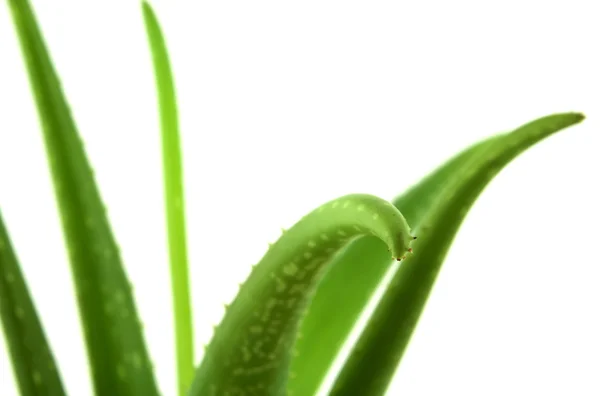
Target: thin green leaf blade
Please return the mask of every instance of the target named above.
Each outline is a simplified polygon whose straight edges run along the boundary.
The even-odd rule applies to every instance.
[[[2,217],[0,212],[0,317],[21,396],[62,396],[66,394],[54,358],[19,264]]]
[[[99,395],[158,395],[157,389],[130,285],[127,279],[115,241],[90,166],[56,74],[29,2],[25,0],[8,0],[26,64],[43,131],[43,135],[69,256],[95,391]]]
[[[319,283],[300,327],[295,347],[297,353],[291,364],[288,388],[293,395],[310,395],[315,394],[356,322],[390,266],[391,261],[386,246],[374,237],[364,237],[352,243],[333,260],[330,269]],[[460,173],[473,157],[506,135],[498,135],[486,139],[468,148],[452,158],[392,202],[406,218],[411,227],[417,228],[431,204],[439,196],[439,192],[445,187],[453,174]]]
[[[575,113],[564,113],[541,118],[522,126],[471,159],[469,167],[462,173],[454,176],[452,183],[445,187],[438,200],[434,202],[416,232],[419,238],[414,245],[414,253],[398,269],[336,380],[331,395],[365,394],[372,395],[383,395],[409,342],[447,252],[466,214],[484,188],[511,160],[536,143],[552,134],[582,121],[583,115]]]
[[[185,222],[183,177],[176,96],[169,58],[166,45],[159,23],[151,6],[145,0],[142,5],[144,19],[153,60],[159,103],[163,156],[166,214],[172,290],[173,295],[176,351],[179,395],[184,396],[191,382],[194,372],[194,352],[192,318],[187,249],[187,242]]]

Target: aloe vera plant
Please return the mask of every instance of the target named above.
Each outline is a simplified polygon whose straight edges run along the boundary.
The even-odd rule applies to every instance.
[[[468,210],[495,175],[515,157],[541,140],[584,119],[579,113],[563,113],[543,117],[467,148],[391,202],[369,194],[351,194],[331,200],[313,210],[280,236],[255,266],[219,324],[199,365],[195,366],[186,241],[179,129],[174,87],[167,52],[157,19],[149,4],[141,4],[157,81],[162,136],[165,194],[172,288],[179,395],[197,396],[223,395],[314,395],[348,335],[390,266],[394,269],[393,277],[330,390],[331,395],[383,395],[409,342],[447,252]],[[36,101],[74,280],[95,393],[99,395],[155,395],[159,394],[129,283],[92,172],[33,12],[27,0],[8,0]],[[58,370],[51,350],[10,240],[8,229],[0,215],[0,316],[21,395],[66,395]]]

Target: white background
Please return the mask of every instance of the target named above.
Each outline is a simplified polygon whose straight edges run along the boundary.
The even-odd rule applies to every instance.
[[[367,192],[391,199],[450,156],[478,140],[554,112],[583,111],[589,118],[583,123],[548,139],[518,158],[495,179],[474,206],[455,241],[412,342],[388,394],[393,395],[600,395],[600,285],[598,183],[600,116],[600,69],[597,1],[309,1],[162,1],[153,1],[165,32],[175,70],[183,138],[197,357],[237,286],[279,232],[320,203],[350,192]],[[175,395],[170,296],[164,226],[160,148],[154,79],[138,0],[39,0],[33,2],[97,176],[135,291],[163,395]],[[38,121],[7,4],[0,5],[0,205],[70,394],[80,396],[92,394],[83,344]],[[0,395],[13,396],[17,391],[3,340],[0,344]]]

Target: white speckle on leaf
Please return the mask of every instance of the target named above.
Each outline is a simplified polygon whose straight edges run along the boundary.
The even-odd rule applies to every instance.
[[[35,384],[38,386],[42,384],[42,376],[40,372],[36,370],[35,369],[32,373],[32,377]]]
[[[131,358],[133,367],[136,369],[141,369],[142,367],[142,360],[141,355],[137,352],[133,352]]]
[[[14,309],[14,312],[17,317],[17,318],[22,319],[25,317],[25,312],[22,307],[18,306],[17,305]]]
[[[118,302],[116,303],[122,304],[125,302],[126,296],[124,292],[120,290],[116,292],[115,293],[115,300]]]
[[[292,276],[296,274],[298,272],[298,268],[296,264],[292,263],[287,264],[289,265],[284,266],[283,270],[284,274]]]
[[[254,334],[259,334],[263,332],[263,327],[258,325],[254,325],[249,328],[250,332]]]

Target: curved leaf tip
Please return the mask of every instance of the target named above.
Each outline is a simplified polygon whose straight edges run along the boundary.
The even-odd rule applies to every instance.
[[[196,375],[190,396],[201,396],[208,394],[247,394],[278,395],[284,393],[288,374],[289,362],[294,353],[292,346],[302,314],[317,282],[333,256],[350,241],[361,235],[371,235],[382,240],[395,258],[403,257],[411,247],[413,239],[408,224],[400,212],[390,203],[374,196],[363,194],[352,194],[329,202],[309,213],[283,234],[256,266],[229,307],[208,348],[204,359]]]

